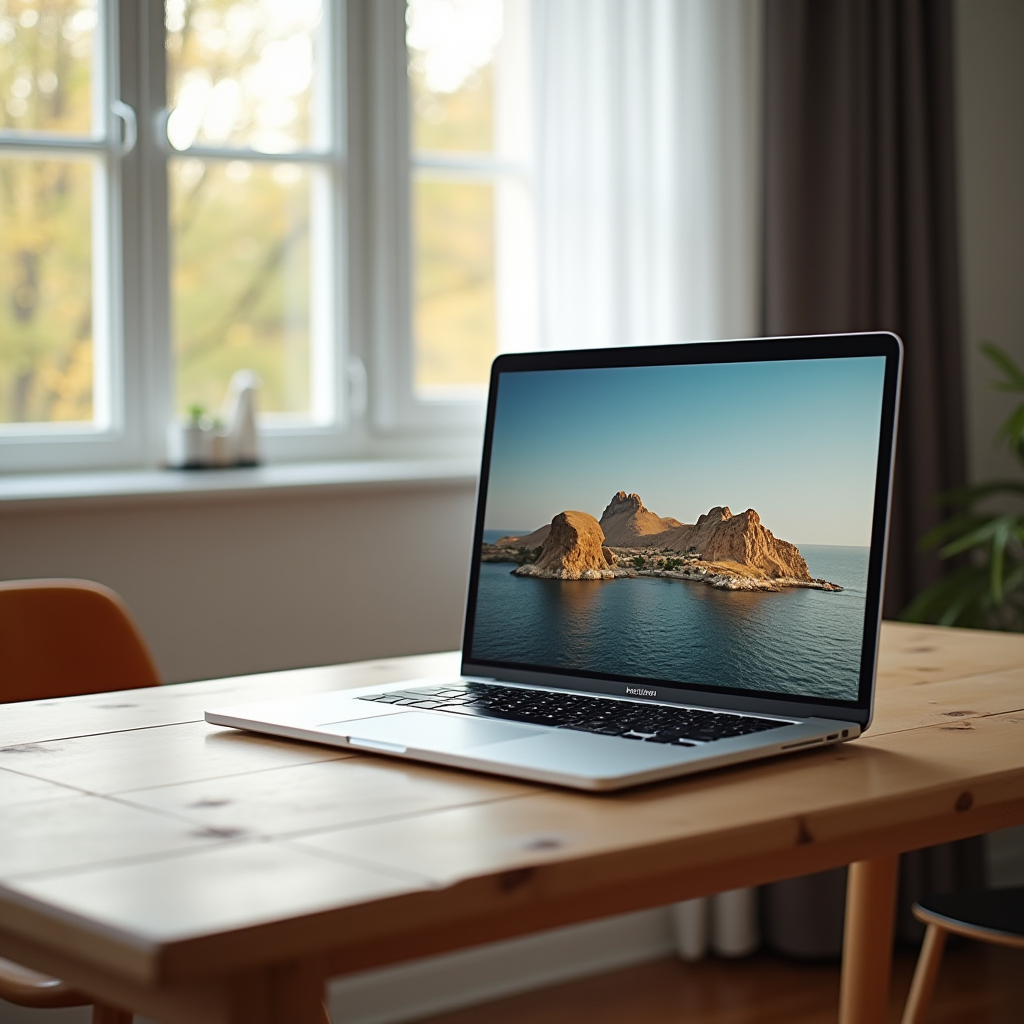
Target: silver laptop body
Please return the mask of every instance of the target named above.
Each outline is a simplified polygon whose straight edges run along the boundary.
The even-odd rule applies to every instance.
[[[611,790],[857,737],[869,726],[872,710],[902,355],[900,339],[886,332],[500,356],[492,367],[460,674],[206,711],[212,724],[588,790]]]

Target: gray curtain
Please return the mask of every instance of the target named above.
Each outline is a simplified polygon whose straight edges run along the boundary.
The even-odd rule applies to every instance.
[[[918,551],[917,540],[940,518],[935,495],[965,482],[965,448],[956,220],[952,0],[765,0],[765,117],[764,334],[777,335],[889,329],[905,342],[905,363],[884,613],[892,618],[942,571],[935,555]],[[800,955],[833,955],[839,951],[845,871],[766,887],[762,905],[765,937],[776,949]],[[978,883],[981,859],[978,841],[911,854],[902,867],[900,934],[913,938],[916,926],[907,909],[925,891]]]
[[[764,328],[767,335],[889,329],[904,338],[906,357],[885,605],[885,615],[894,618],[916,592],[939,577],[940,567],[934,555],[917,551],[917,540],[940,516],[933,497],[965,482],[965,454],[956,227],[951,0],[765,0],[765,165]]]

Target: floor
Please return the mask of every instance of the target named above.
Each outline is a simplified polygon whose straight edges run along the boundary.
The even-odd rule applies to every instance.
[[[421,1020],[419,1024],[560,1024],[577,1021],[593,1024],[836,1024],[840,972],[836,964],[806,964],[763,953],[742,961],[707,960],[691,965],[669,958]],[[928,1020],[929,1024],[1018,1024],[1024,1020],[1024,952],[966,942],[948,949]],[[897,954],[888,1024],[898,1024],[916,958],[912,951]]]

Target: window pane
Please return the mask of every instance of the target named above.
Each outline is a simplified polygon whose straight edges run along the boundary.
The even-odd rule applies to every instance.
[[[269,412],[302,413],[310,411],[310,224],[314,171],[300,165],[177,159],[170,162],[173,332],[177,371],[177,406],[182,413],[193,403],[217,411],[235,369],[253,369],[263,380],[260,409]]]
[[[530,141],[529,0],[406,0],[412,163],[414,389],[418,399],[470,398],[484,394],[491,361],[498,351],[528,348],[534,336],[532,212],[528,179]]]
[[[496,353],[495,264],[494,253],[494,186],[457,181],[419,180],[414,183],[415,387],[421,397],[438,398],[478,390],[487,384],[490,364]]]
[[[493,108],[495,55],[502,37],[503,0],[410,0],[407,9],[412,138],[413,150],[488,152],[494,148]]]
[[[90,421],[93,413],[92,228],[91,219],[93,177],[100,172],[87,160],[39,160],[1,159],[0,164],[0,423],[36,423]]]
[[[96,0],[0,0],[0,128],[48,131],[73,134],[88,134],[92,129],[92,91],[94,40],[97,21]]]
[[[244,146],[270,153],[287,152],[328,141],[327,103],[317,102],[323,92],[317,77],[326,71],[316,59],[323,16],[321,0],[167,0],[165,6],[168,58],[168,94],[173,112],[168,124],[169,139],[180,150],[194,144]]]

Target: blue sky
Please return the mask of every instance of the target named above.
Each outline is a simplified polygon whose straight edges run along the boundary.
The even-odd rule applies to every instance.
[[[885,359],[868,357],[713,365],[574,370],[502,374],[499,390],[485,529],[533,530],[567,508],[588,512],[598,518],[615,491],[637,492],[651,511],[690,523],[714,505],[728,505],[734,514],[753,507],[775,536],[799,544],[865,545],[869,543]]]

